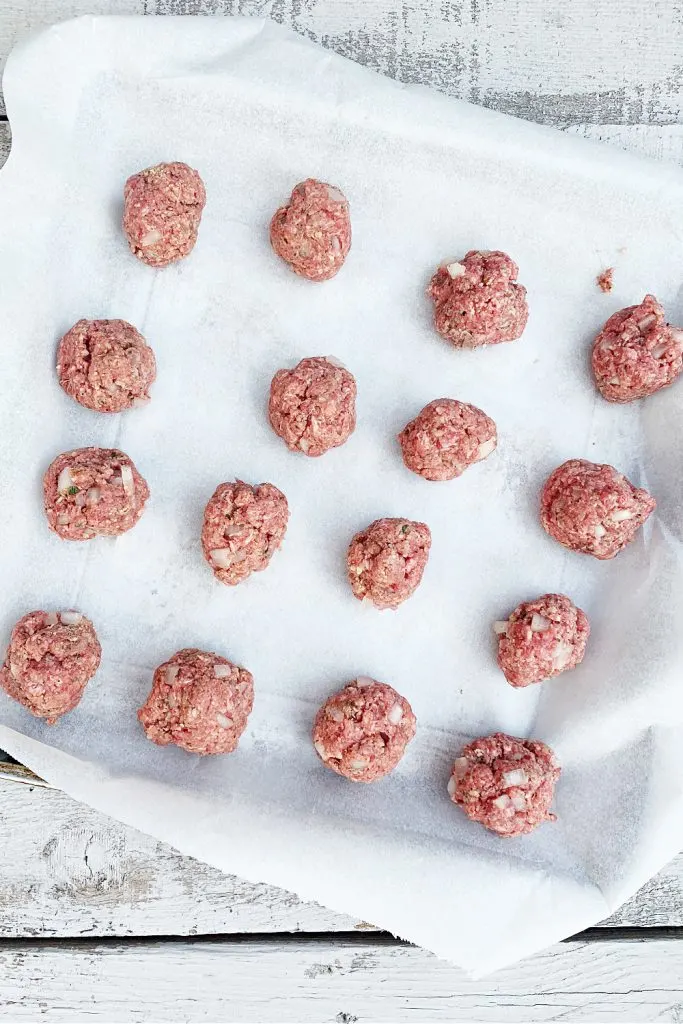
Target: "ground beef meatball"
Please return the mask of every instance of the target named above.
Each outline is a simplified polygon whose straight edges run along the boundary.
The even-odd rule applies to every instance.
[[[314,179],[307,179],[295,186],[288,203],[276,211],[270,224],[270,238],[273,249],[291,268],[295,273],[312,281],[325,281],[335,276],[343,264],[351,247],[351,227],[348,200],[338,188]]]
[[[224,657],[196,649],[183,649],[157,668],[153,677],[152,689],[145,703],[138,711],[138,718],[149,740],[160,745],[174,744],[191,753],[203,755],[230,753],[236,749],[253,706],[253,678],[250,672],[234,664]]]
[[[149,495],[149,488],[130,458],[119,450],[92,447],[74,450],[60,455],[51,464],[44,477],[44,506],[50,528],[66,540],[83,541],[99,536],[117,536],[131,529],[140,518]]]
[[[678,378],[683,368],[683,330],[672,327],[666,323],[663,308],[654,296],[647,294],[641,304],[620,310],[611,316],[595,339],[592,352],[592,369],[597,386],[604,398],[611,402],[625,403],[649,396],[670,385]]]
[[[156,364],[154,354],[141,334],[130,324],[122,320],[83,320],[78,321],[62,338],[58,346],[57,370],[61,387],[82,406],[96,411],[112,413],[144,405],[149,401],[149,389],[156,376]]]
[[[427,480],[436,481],[450,480],[462,474],[467,467],[484,459],[495,450],[497,442],[496,426],[493,420],[477,407],[451,399],[444,398],[430,402],[403,430],[398,437],[406,467]]]
[[[195,246],[206,195],[204,185],[198,172],[182,162],[171,162],[149,167],[130,177],[125,184],[123,227],[130,249],[137,258],[151,267],[164,267],[187,256]]]
[[[587,616],[564,595],[547,594],[535,600],[521,603],[506,620],[494,623],[494,629],[498,637],[498,664],[511,686],[519,688],[551,678],[577,666],[583,659],[590,630]]]
[[[316,457],[335,447],[343,445],[356,427],[356,381],[348,370],[328,357],[314,357],[301,360],[294,369],[281,369],[275,375],[271,384],[268,412],[271,426],[292,451],[300,451],[309,456]]]
[[[0,685],[8,695],[20,703],[36,716],[47,720],[48,724],[54,724],[60,716],[76,707],[88,682],[95,674],[100,664],[101,648],[92,623],[77,611],[53,612],[35,611],[24,616],[13,628],[4,664],[0,670]]]
[[[611,559],[630,542],[657,505],[655,500],[646,490],[634,487],[626,477],[611,466],[577,459],[566,462],[556,469],[547,480],[541,495],[541,521],[544,528],[552,537],[571,550],[593,555],[600,559]]]
[[[452,261],[439,267],[430,282],[428,293],[434,303],[434,322],[437,332],[458,348],[471,348],[518,339],[523,332],[528,318],[526,288],[516,283],[519,268],[504,252],[469,251],[461,261]]]
[[[223,483],[216,489],[205,509],[201,540],[204,555],[219,582],[231,585],[239,584],[256,571],[261,571],[267,567],[274,552],[281,546],[290,516],[286,496],[274,484],[264,483],[254,487],[239,480],[233,483]]]
[[[395,608],[412,595],[420,583],[428,559],[431,542],[431,532],[426,524],[399,518],[386,518],[374,521],[369,527],[355,535],[350,544],[347,555],[347,566],[348,578],[354,595],[360,600],[368,599],[378,609]]]
[[[556,816],[549,811],[561,769],[553,752],[544,742],[519,739],[499,732],[468,744],[454,763],[448,787],[451,800],[463,809],[468,817],[504,837],[518,836],[532,831],[545,821],[554,821]]]
[[[360,677],[329,698],[317,713],[314,724],[313,740],[316,751],[325,765],[351,781],[371,783],[395,769],[416,731],[416,719],[409,703],[390,686],[366,677]]]

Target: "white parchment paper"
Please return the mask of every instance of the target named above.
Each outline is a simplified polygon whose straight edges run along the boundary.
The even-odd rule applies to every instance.
[[[58,26],[19,47],[8,63],[4,85],[13,133],[13,152],[0,177],[0,450],[2,490],[1,635],[28,609],[79,607],[95,621],[104,649],[103,665],[77,710],[50,729],[2,695],[0,745],[72,795],[229,872],[280,885],[391,930],[476,972],[491,970],[603,918],[683,846],[682,619],[683,384],[635,407],[612,407],[595,395],[586,363],[591,337],[611,312],[654,291],[674,322],[683,322],[683,173],[384,79],[258,19],[85,19]],[[183,645],[215,649],[253,670],[257,701],[237,754],[203,759],[148,744],[135,718],[156,665]],[[522,839],[500,840],[467,820],[446,797],[449,766],[464,740],[499,729],[548,741],[564,764],[555,802],[559,820]],[[538,525],[538,496],[544,476],[569,456],[611,462],[657,496],[659,510],[629,549],[608,564],[563,551]],[[417,737],[394,775],[370,787],[349,784],[321,767],[308,740],[314,711],[327,694],[361,672],[389,682],[410,700],[420,723]],[[118,540],[69,545],[48,532],[41,508],[41,474],[58,451],[89,444],[118,445],[129,453],[150,483],[152,498],[138,527]],[[434,334],[424,290],[435,264],[473,248],[504,248],[518,261],[532,311],[523,340],[476,353],[454,351]],[[60,392],[54,370],[56,340],[79,317],[123,317],[138,326],[155,349],[160,373],[149,408],[110,418],[84,411]],[[277,483],[289,497],[292,514],[287,540],[267,571],[234,590],[217,584],[200,556],[201,510],[218,482],[236,477]],[[273,371],[316,353],[337,355],[357,377],[359,423],[350,443],[316,461],[289,453],[268,427],[264,407]],[[198,245],[191,259],[153,272],[130,257],[120,230],[122,185],[129,174],[154,162],[181,159],[200,169],[209,194]],[[496,669],[491,624],[519,602],[549,591],[564,591],[586,610],[593,628],[583,666],[541,687],[513,691]],[[310,174],[340,185],[351,200],[354,243],[344,271],[324,286],[299,280],[270,253],[268,219],[296,182]],[[417,594],[395,613],[380,613],[353,600],[344,578],[344,552],[352,534],[378,516],[424,518],[434,533],[431,559]],[[498,452],[453,483],[428,484],[404,470],[394,435],[428,400],[445,395],[473,402],[496,419]],[[616,267],[612,295],[600,294],[593,279],[606,266]]]

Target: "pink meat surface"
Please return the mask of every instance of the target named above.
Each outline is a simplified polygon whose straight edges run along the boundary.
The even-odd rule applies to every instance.
[[[302,359],[293,369],[281,369],[275,375],[271,384],[268,412],[271,426],[292,451],[300,451],[309,456],[316,457],[344,443],[356,427],[356,381],[349,371],[324,356]]]
[[[667,324],[662,307],[654,296],[646,295],[641,305],[624,308],[611,316],[595,339],[592,351],[592,369],[597,386],[604,398],[611,402],[626,403],[652,395],[675,382],[683,369],[683,330]]]
[[[254,572],[266,569],[274,552],[282,545],[289,517],[287,498],[278,488],[267,482],[254,487],[239,480],[233,483],[223,483],[216,489],[205,509],[201,540],[204,555],[217,579],[227,585],[236,585],[248,578]]]
[[[388,685],[366,677],[360,677],[329,698],[318,711],[314,723],[313,740],[316,751],[325,765],[351,781],[370,783],[384,776],[394,769],[403,756],[406,747],[415,734],[416,720],[408,701]]]
[[[484,459],[495,450],[497,442],[496,426],[493,420],[475,406],[448,398],[442,398],[431,402],[408,424],[398,436],[404,462],[408,469],[430,481],[452,480],[460,475],[471,465]]]
[[[518,267],[507,254],[498,251],[486,252],[472,250],[460,261],[452,261],[439,267],[429,283],[428,294],[434,303],[434,324],[439,334],[458,348],[473,348],[517,339],[523,333],[528,317],[525,287],[517,283]]]
[[[92,622],[76,611],[55,612],[35,611],[24,616],[13,628],[3,667],[0,670],[0,685],[9,695],[36,716],[47,720],[48,724],[54,724],[60,716],[72,710],[79,703],[86,685],[95,674],[100,664],[101,648]]]
[[[325,281],[335,276],[345,261],[351,246],[351,226],[348,201],[340,190],[326,183],[309,178],[295,186],[288,203],[276,211],[270,224],[270,239],[273,250],[299,275],[312,281]]]
[[[554,821],[556,816],[550,812],[556,782],[559,778],[561,770],[553,751],[543,742],[519,739],[499,732],[468,744],[454,763],[448,786],[449,796],[470,818],[503,837],[513,837],[529,833],[545,821]]]
[[[138,711],[138,718],[149,740],[159,745],[174,744],[191,753],[202,755],[225,754],[234,751],[245,728],[253,705],[253,678],[250,672],[216,654],[194,649],[182,649],[156,669],[150,693],[145,703]]]
[[[98,536],[117,536],[131,529],[140,520],[150,489],[130,458],[118,449],[84,448],[61,454],[51,464],[44,477],[44,506],[50,528],[64,539],[78,541],[88,540]]]
[[[132,253],[149,266],[164,267],[187,256],[195,246],[206,197],[204,185],[198,172],[182,162],[171,162],[149,167],[130,177],[125,184],[123,229]]]
[[[82,405],[95,411],[114,413],[149,402],[149,389],[156,376],[156,364],[154,354],[141,334],[130,324],[122,320],[83,320],[78,321],[62,338],[58,346],[57,371],[61,386],[70,396]]]
[[[599,559],[611,559],[629,543],[657,505],[655,500],[646,490],[634,487],[626,477],[611,466],[577,459],[564,462],[551,474],[543,489],[541,499],[541,521],[545,530],[562,545],[575,551],[593,555]]]
[[[426,524],[399,518],[387,518],[374,521],[368,528],[355,535],[350,544],[347,555],[348,578],[354,595],[360,600],[367,599],[379,609],[395,608],[412,595],[421,581],[428,558],[431,545],[431,532]]]
[[[576,607],[566,596],[558,594],[546,594],[532,601],[521,603],[506,620],[495,623],[495,630],[498,636],[498,664],[512,687],[523,687],[552,678],[578,665],[583,659],[590,630],[588,619],[582,610]]]

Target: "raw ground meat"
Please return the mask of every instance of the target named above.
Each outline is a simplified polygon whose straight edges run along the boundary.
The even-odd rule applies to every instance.
[[[65,540],[83,541],[99,536],[117,536],[131,529],[140,518],[149,495],[149,488],[132,461],[126,454],[118,450],[91,447],[75,450],[59,455],[49,467],[44,477],[44,506],[50,528]]]
[[[519,739],[499,732],[468,744],[454,763],[448,789],[451,800],[464,810],[468,817],[504,837],[513,837],[529,833],[545,821],[554,821],[557,817],[550,812],[556,782],[559,778],[561,770],[553,751],[543,742]]]
[[[427,480],[436,481],[450,480],[461,475],[468,466],[484,459],[494,451],[497,443],[496,426],[493,420],[475,406],[448,398],[442,398],[429,403],[403,430],[398,437],[406,467]]]
[[[252,573],[266,569],[274,552],[280,547],[286,531],[289,515],[287,499],[279,489],[268,482],[254,487],[239,480],[233,483],[222,483],[216,490],[205,508],[201,540],[204,555],[219,582],[234,586],[248,578]]]
[[[174,744],[191,753],[203,755],[234,752],[253,706],[253,678],[250,672],[216,654],[194,649],[182,649],[157,668],[153,677],[152,689],[145,703],[138,711],[138,718],[149,740],[160,745]]]
[[[546,531],[561,544],[571,550],[593,555],[600,559],[611,559],[630,542],[657,505],[655,500],[646,490],[634,487],[626,477],[611,466],[574,458],[564,463],[551,474],[543,488],[541,499],[541,522]]]
[[[439,267],[429,283],[428,294],[434,303],[434,324],[439,334],[458,348],[471,348],[518,339],[523,332],[528,318],[526,288],[516,283],[518,267],[507,254],[498,251],[488,252],[472,250],[460,261],[451,261]]]
[[[206,197],[204,185],[198,172],[182,162],[170,162],[149,167],[130,177],[125,184],[123,228],[131,250],[136,257],[149,266],[164,267],[187,256],[194,249]]]
[[[295,186],[288,203],[276,211],[270,224],[270,238],[273,249],[291,268],[295,273],[312,281],[325,281],[335,276],[343,264],[351,247],[351,227],[348,201],[339,189],[326,183],[309,178]]]
[[[61,387],[82,406],[96,411],[114,413],[133,407],[145,405],[149,400],[149,389],[156,376],[156,364],[154,354],[141,334],[130,324],[122,320],[89,320],[81,319],[62,338],[58,346],[57,370]]]
[[[320,456],[330,449],[344,444],[355,428],[356,381],[349,371],[326,356],[302,359],[294,369],[281,369],[275,375],[271,384],[268,412],[272,428],[285,442],[290,450],[302,452],[311,457]]]
[[[0,670],[0,685],[9,695],[36,716],[47,720],[48,724],[54,724],[60,716],[76,707],[88,682],[95,674],[100,664],[101,648],[92,623],[80,613],[73,611],[56,612],[34,611],[24,616],[13,628],[4,664]]]
[[[595,339],[592,352],[592,369],[597,386],[604,398],[611,402],[624,403],[650,396],[675,382],[683,368],[683,329],[675,328],[666,323],[663,308],[654,296],[646,295],[641,305],[624,308],[611,316]]]
[[[607,293],[612,292],[614,268],[610,267],[601,272],[596,278],[596,284],[603,293]]]
[[[583,611],[575,606],[565,595],[547,594],[532,601],[521,603],[506,620],[495,623],[494,628],[498,638],[498,664],[512,687],[524,687],[556,676],[577,666],[583,659],[590,630],[588,619]]]
[[[351,781],[370,783],[380,778],[394,769],[403,756],[406,747],[415,734],[416,720],[409,703],[390,686],[366,677],[360,677],[329,698],[318,711],[314,723],[313,740],[316,751],[325,765]]]
[[[374,521],[369,527],[355,535],[350,544],[347,555],[347,566],[348,578],[354,595],[360,600],[367,599],[379,609],[395,608],[412,595],[421,581],[428,558],[431,544],[431,535],[428,525],[400,518],[386,518]]]

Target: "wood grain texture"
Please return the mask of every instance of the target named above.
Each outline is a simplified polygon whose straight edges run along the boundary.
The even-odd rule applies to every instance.
[[[267,15],[335,51],[400,80],[427,84],[453,95],[545,123],[674,123],[683,120],[683,0],[601,0],[576,0],[572,3],[550,3],[546,0],[326,0],[59,0],[3,0],[0,10],[0,54],[4,58],[16,39],[33,29],[77,14],[225,14]]]
[[[372,927],[312,903],[305,903],[291,893],[265,885],[254,885],[183,856],[164,844],[112,820],[58,792],[3,781],[0,792],[0,938],[161,935],[170,936],[286,932],[343,932],[368,930]],[[683,926],[683,857],[676,859],[605,924],[643,926]]]
[[[192,943],[24,944],[0,943],[0,1019],[10,1021],[89,1022],[208,1021],[234,1022],[333,1022],[352,1024],[357,1021],[389,1022],[484,1021],[529,1024],[536,1021],[611,1022],[681,1021],[683,1017],[683,942],[637,939],[597,942],[567,942],[483,980],[469,980],[461,971],[419,949],[376,938],[372,940],[291,940],[245,940]]]

